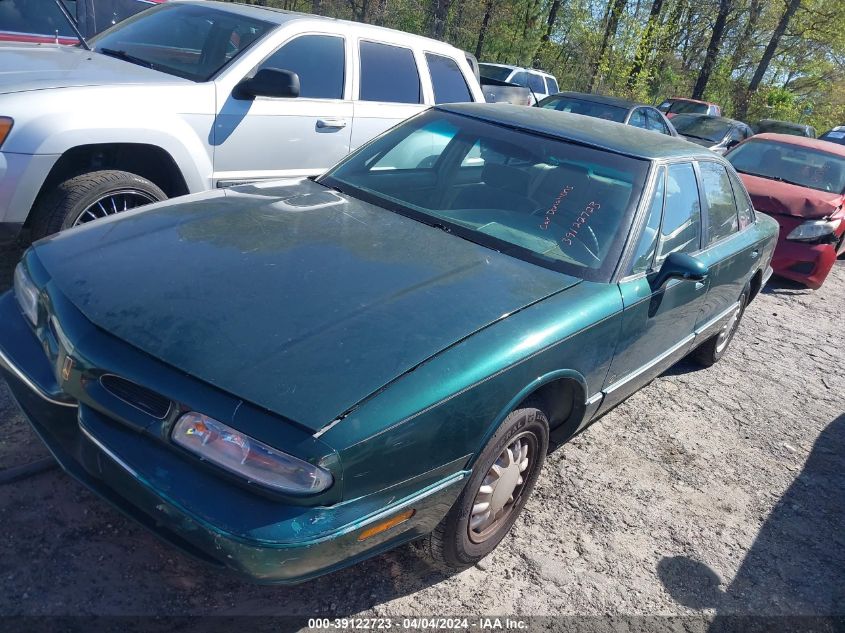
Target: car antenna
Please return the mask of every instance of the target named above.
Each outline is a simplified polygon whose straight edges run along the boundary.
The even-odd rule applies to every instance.
[[[68,11],[66,7],[61,0],[54,0],[56,5],[67,20],[79,41],[81,46],[88,51],[92,50],[79,30],[75,21]],[[55,32],[56,45],[59,43],[59,38],[58,29]]]

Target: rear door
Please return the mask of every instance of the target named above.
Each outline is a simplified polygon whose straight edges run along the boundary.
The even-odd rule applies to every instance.
[[[690,348],[694,330],[706,298],[707,283],[674,279],[658,288],[652,287],[652,282],[663,261],[672,251],[697,255],[700,249],[701,231],[701,203],[693,163],[683,162],[660,167],[653,183],[650,205],[627,275],[618,283],[624,306],[622,327],[618,344],[603,390],[606,394],[601,407],[601,412],[615,405],[685,355]]]
[[[220,184],[231,184],[243,181],[294,176],[307,176],[320,174],[349,153],[353,112],[348,75],[349,44],[343,35],[331,32],[298,33],[288,39],[244,77],[251,76],[261,68],[283,69],[298,73],[300,81],[300,96],[295,98],[257,97],[253,99],[238,98],[228,86],[217,84],[219,110],[213,135],[215,180]]]
[[[421,68],[425,68],[425,60],[414,49],[403,46],[362,39],[357,42],[357,66],[358,70],[351,145],[353,150],[391,127],[424,109],[426,104]]]
[[[744,230],[753,224],[753,211],[744,190],[734,175],[721,163],[714,161],[699,161],[698,167],[703,205],[704,225],[703,250],[696,256],[709,267],[709,287],[703,309],[697,320],[696,329],[700,342],[712,335],[735,309],[741,293],[753,273],[759,266],[761,247],[753,241],[751,232]]]

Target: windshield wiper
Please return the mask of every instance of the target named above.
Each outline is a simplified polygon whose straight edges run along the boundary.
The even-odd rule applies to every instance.
[[[680,132],[678,133],[688,137],[703,140],[710,142],[716,142],[713,139],[706,137],[696,135],[687,133]]]
[[[132,55],[123,50],[117,50],[109,48],[97,48],[96,52],[138,65],[140,65],[152,69],[157,69],[157,66],[153,63],[138,57]]]
[[[738,172],[762,178],[769,179],[779,182],[783,182],[783,183],[801,187],[808,187],[808,185],[801,183],[789,180],[779,176],[770,175],[753,172],[745,170],[737,169]]]

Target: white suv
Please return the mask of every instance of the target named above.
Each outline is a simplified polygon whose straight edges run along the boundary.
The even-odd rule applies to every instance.
[[[485,100],[464,52],[442,42],[369,25],[238,4],[189,0],[165,3],[131,17],[88,41],[91,48],[17,44],[0,46],[0,234],[17,234],[23,227],[35,238],[107,215],[164,198],[257,180],[318,175],[351,151],[388,128],[436,103]]]
[[[514,84],[528,88],[533,94],[532,104],[551,94],[555,94],[560,91],[556,78],[552,75],[543,71],[504,64],[486,63],[480,63],[479,67],[481,76]]]

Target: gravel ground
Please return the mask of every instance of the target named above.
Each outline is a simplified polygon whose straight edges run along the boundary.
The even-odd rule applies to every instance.
[[[845,386],[841,346],[842,316],[845,312],[845,264],[840,262],[822,290],[811,292],[774,280],[751,306],[725,360],[705,371],[683,361],[549,457],[534,494],[512,532],[493,554],[477,566],[451,576],[437,569],[412,545],[294,588],[252,586],[211,571],[159,542],[57,469],[0,488],[0,615],[193,615],[265,615],[634,614],[736,614],[845,615],[845,417],[842,396]],[[0,469],[28,462],[47,454],[15,408],[3,383],[0,390]],[[0,256],[1,287],[6,287],[16,254],[7,248]]]

